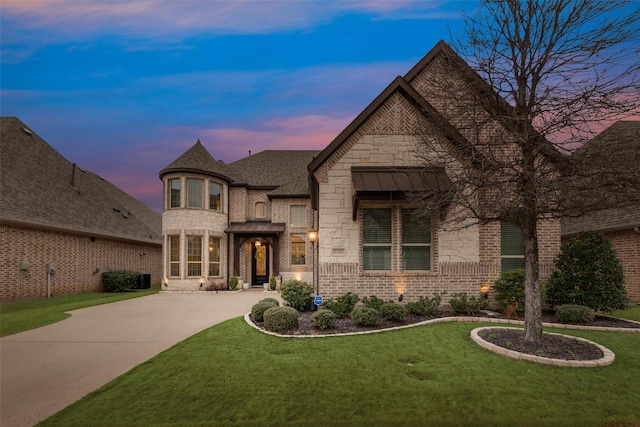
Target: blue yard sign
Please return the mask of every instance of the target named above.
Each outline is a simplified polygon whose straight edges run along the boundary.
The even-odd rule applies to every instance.
[[[323,301],[323,297],[320,295],[316,295],[314,298],[314,304],[318,306],[322,305]]]

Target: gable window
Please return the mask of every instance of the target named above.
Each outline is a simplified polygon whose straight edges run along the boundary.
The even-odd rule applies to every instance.
[[[406,271],[409,270],[430,270],[431,258],[431,217],[429,214],[423,215],[419,215],[417,209],[402,209],[402,269]]]
[[[187,236],[187,275],[190,277],[197,277],[202,275],[202,236]]]
[[[263,219],[266,218],[266,204],[263,202],[257,202],[255,205],[255,218],[259,219]]]
[[[302,236],[298,235],[292,235],[290,245],[291,243],[291,265],[305,265],[306,251],[306,244],[305,240]]]
[[[209,265],[208,276],[220,276],[220,237],[209,236],[209,244],[208,248],[209,252]]]
[[[180,235],[173,235],[168,237],[169,241],[169,277],[180,277]]]
[[[181,187],[179,178],[169,179],[169,208],[179,208],[180,206]]]
[[[391,270],[392,219],[392,210],[389,208],[365,208],[363,211],[363,221],[362,225],[363,241],[363,270]]]
[[[219,211],[221,210],[221,185],[215,182],[209,181],[209,209]]]
[[[512,224],[505,222],[501,222],[501,270],[505,271],[524,268],[524,247],[523,236],[520,228]]]
[[[292,205],[290,208],[290,223],[292,227],[306,227],[306,206],[302,205]]]
[[[199,179],[187,179],[187,208],[203,208],[203,191],[202,184],[203,186],[203,181]]]

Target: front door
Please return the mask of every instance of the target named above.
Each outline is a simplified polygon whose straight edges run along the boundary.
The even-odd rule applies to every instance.
[[[260,246],[252,245],[252,285],[257,286],[257,285],[261,286],[269,281],[269,245],[263,242]]]

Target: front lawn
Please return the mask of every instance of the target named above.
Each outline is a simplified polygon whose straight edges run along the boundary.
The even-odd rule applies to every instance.
[[[139,297],[154,294],[161,290],[158,286],[153,288],[136,292],[114,293],[89,293],[61,296],[4,304],[0,305],[0,336],[10,335],[54,323],[69,317],[68,311]]]
[[[267,336],[251,328],[239,317],[211,328],[173,347],[42,422],[46,426],[381,426],[596,426],[640,422],[640,351],[640,334],[562,330],[557,332],[583,337],[602,344],[616,353],[614,365],[596,368],[561,368],[507,359],[482,349],[469,339],[470,330],[487,324],[444,323],[364,336],[296,339]]]

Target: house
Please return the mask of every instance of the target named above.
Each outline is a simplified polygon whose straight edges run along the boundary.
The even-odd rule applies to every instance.
[[[561,231],[563,243],[574,237],[580,232],[589,230],[602,232],[609,238],[620,259],[625,275],[625,285],[628,295],[632,302],[640,303],[640,205],[631,202],[627,208],[608,209],[595,211],[583,216],[574,218],[563,218]],[[615,161],[619,164],[610,167],[620,167],[619,162],[627,162],[631,173],[638,173],[638,161],[640,161],[640,121],[618,121],[595,137],[582,147],[581,151],[589,151],[591,155],[601,158],[611,157],[607,153],[615,152],[620,154]]]
[[[32,129],[15,117],[1,117],[0,122],[0,269],[0,299],[9,300],[102,290],[101,273],[109,270],[126,269],[150,275],[150,284],[159,284],[162,276],[161,215],[146,206],[102,178],[70,162],[38,136]]]
[[[426,169],[416,151],[416,122],[425,123],[427,133],[446,148],[473,150],[473,138],[468,129],[457,127],[447,118],[442,96],[430,85],[439,62],[454,59],[464,63],[446,43],[441,42],[403,77],[398,77],[381,93],[323,151],[265,151],[227,165],[214,159],[199,142],[159,173],[164,185],[163,233],[164,237],[164,290],[191,291],[214,285],[224,287],[230,276],[238,275],[243,283],[259,285],[273,275],[280,280],[298,279],[313,283],[318,293],[329,297],[351,292],[363,296],[374,295],[386,299],[405,298],[409,300],[445,291],[450,295],[459,291],[478,296],[480,287],[495,280],[503,270],[523,266],[524,255],[521,230],[506,223],[479,223],[460,228],[446,227],[449,213],[443,204],[435,204],[432,210],[420,213],[408,195],[420,186],[433,184],[432,200],[445,200],[449,169],[445,167]],[[541,278],[548,277],[560,245],[560,221],[549,220],[539,222]],[[492,137],[487,134],[481,142],[486,144]]]

